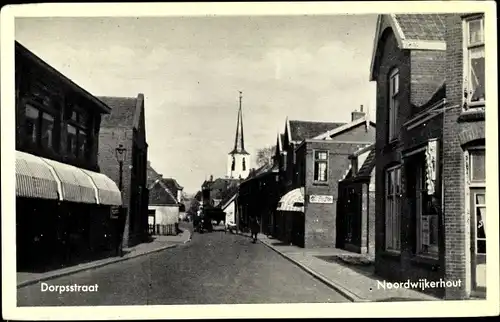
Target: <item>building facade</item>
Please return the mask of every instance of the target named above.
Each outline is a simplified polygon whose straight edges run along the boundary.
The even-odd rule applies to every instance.
[[[386,278],[397,280],[417,279],[437,280],[443,278],[462,281],[461,285],[426,290],[438,296],[455,299],[466,298],[485,289],[484,214],[485,208],[484,147],[484,41],[480,16],[461,16],[456,14],[406,15],[380,15],[378,22],[371,74],[377,85],[377,107],[376,172],[376,272]],[[476,19],[474,36],[467,35],[468,19]],[[477,41],[472,51],[461,38]],[[474,175],[470,164],[471,157],[474,161]],[[418,25],[430,26],[425,30],[419,29]],[[465,81],[473,74],[474,81]],[[464,69],[470,72],[464,75]]]
[[[460,299],[475,296],[484,297],[486,290],[486,239],[484,226],[486,209],[485,148],[485,49],[484,14],[473,14],[453,15],[446,16],[446,95],[447,103],[444,115],[443,151],[444,203],[444,232],[446,237],[444,241],[445,257],[444,268],[447,279],[464,281],[462,288],[446,288],[445,297],[451,299]]]
[[[119,222],[113,220],[111,208],[122,203],[120,192],[112,180],[99,172],[97,161],[101,114],[110,113],[110,107],[68,79],[16,41],[15,46],[16,148],[16,209],[17,265],[18,269],[47,268],[55,268],[69,264],[74,264],[103,252],[112,251],[118,243]]]
[[[287,121],[285,131],[283,146],[283,154],[280,174],[282,199],[288,199],[286,194],[298,189],[304,189],[304,211],[303,222],[299,220],[291,220],[298,232],[289,232],[291,225],[287,225],[289,228],[277,227],[283,236],[289,236],[301,235],[305,240],[298,243],[306,248],[327,247],[336,247],[336,217],[337,213],[336,202],[338,198],[338,183],[344,176],[349,167],[350,163],[346,157],[359,149],[373,143],[375,136],[375,124],[369,120],[362,110],[352,112],[351,123],[331,123],[300,121]],[[303,194],[293,193],[298,197]],[[288,201],[293,203],[293,199]]]
[[[337,204],[337,220],[336,224],[337,234],[336,248],[342,248],[346,250],[368,255],[373,256],[375,251],[375,143],[355,152],[348,157],[351,163],[351,165],[345,177],[339,183],[339,188]]]
[[[126,212],[126,224],[123,239],[124,247],[132,246],[146,240],[148,229],[148,203],[149,199],[147,185],[147,159],[148,145],[146,141],[144,95],[139,93],[137,97],[98,97],[112,109],[110,114],[102,118],[99,139],[99,164],[101,171],[111,178],[116,182],[120,181],[119,164],[116,155],[116,148],[121,144],[126,149],[121,177],[123,184],[122,190],[124,211]]]

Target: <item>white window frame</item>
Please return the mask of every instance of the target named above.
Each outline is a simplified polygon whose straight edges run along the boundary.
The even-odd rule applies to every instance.
[[[388,121],[388,137],[389,143],[397,139],[398,129],[397,131],[398,125],[399,104],[398,97],[400,84],[399,79],[399,68],[394,68],[389,75],[389,88]]]
[[[429,245],[428,249],[424,249],[422,242],[423,236],[422,230],[423,226],[423,216],[426,212],[426,206],[424,202],[424,194],[427,194],[427,188],[425,179],[426,171],[426,166],[425,162],[416,167],[416,184],[415,188],[416,196],[415,204],[416,206],[417,240],[416,239],[417,245],[416,246],[417,255],[423,257],[429,257],[434,259],[438,258],[439,254],[439,238],[437,235],[437,240],[435,245]],[[439,214],[437,214],[436,224],[439,225]],[[431,225],[429,222],[429,234],[431,234]],[[430,217],[429,214],[425,216]],[[427,198],[431,198],[429,195]]]
[[[473,163],[474,158],[473,157],[474,151],[482,151],[486,154],[486,150],[484,146],[480,146],[476,147],[472,147],[467,150],[469,158],[470,168],[468,175],[469,175],[468,181],[469,179],[469,186],[472,187],[481,187],[485,186],[486,177],[486,173],[485,175],[485,179],[483,180],[474,180],[473,176],[474,168],[474,161]],[[485,172],[486,170],[486,163],[485,165]],[[486,162],[486,156],[485,157],[485,164]]]
[[[401,164],[390,168],[385,171],[385,194],[384,198],[385,202],[385,249],[386,251],[399,253],[401,249],[401,202],[402,198],[401,183]],[[392,172],[398,173],[396,184],[393,188],[391,193],[389,193],[389,186],[391,182],[390,177]]]
[[[467,17],[463,19],[463,94],[463,110],[471,110],[484,109],[485,103],[485,99],[473,102],[470,101],[473,92],[469,89],[472,88],[469,75],[471,68],[470,60],[469,58],[471,49],[483,48],[483,53],[485,46],[484,23],[484,15],[481,14]],[[481,21],[482,41],[472,44],[469,43],[470,39],[469,27],[469,23],[473,21]],[[467,98],[464,96],[467,92]]]
[[[327,150],[313,150],[313,162],[314,160],[313,167],[313,182],[316,183],[328,183],[329,165],[329,151]],[[316,168],[318,163],[325,163],[326,167],[325,172],[326,170],[325,180],[318,180],[320,179],[315,177],[316,173]],[[326,153],[326,159],[317,159],[316,156],[317,153]]]

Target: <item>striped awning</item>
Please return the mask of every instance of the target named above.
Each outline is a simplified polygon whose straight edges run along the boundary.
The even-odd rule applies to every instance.
[[[59,193],[58,182],[54,176],[51,169],[41,158],[24,152],[16,151],[16,164],[15,168],[16,174],[16,196],[32,198],[51,199],[55,200],[59,199]]]
[[[277,210],[280,211],[303,212],[304,212],[304,187],[300,187],[290,191],[283,196],[280,200],[278,204]]]
[[[115,182],[105,175],[101,173],[94,172],[86,170],[83,170],[92,180],[94,184],[97,191],[98,203],[104,205],[110,205],[117,206],[122,205],[121,193],[117,186]]]
[[[66,164],[58,162],[48,159],[44,159],[53,169],[61,184],[62,196],[63,200],[71,202],[97,204],[95,189],[91,178],[79,168]]]

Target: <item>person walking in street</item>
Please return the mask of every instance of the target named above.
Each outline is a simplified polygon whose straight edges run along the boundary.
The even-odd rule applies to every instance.
[[[253,243],[256,243],[257,239],[257,236],[260,230],[260,223],[258,219],[253,217],[251,220],[251,234],[253,241]]]

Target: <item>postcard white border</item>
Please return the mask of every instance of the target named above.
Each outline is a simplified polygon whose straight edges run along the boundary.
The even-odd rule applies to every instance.
[[[496,32],[496,3],[492,1],[414,1],[386,2],[374,1],[370,2],[332,2],[202,3],[158,3],[40,4],[6,6],[1,9],[1,124],[2,252],[2,302],[4,319],[59,320],[108,319],[165,319],[214,318],[337,317],[426,317],[499,315],[499,292],[498,285],[499,271],[498,248],[499,244],[498,199],[498,150],[496,139],[498,135],[497,116],[497,84],[496,73],[486,73],[486,80],[489,96],[486,123],[487,139],[488,196],[488,212],[492,214],[487,227],[488,245],[488,285],[487,301],[456,301],[377,303],[228,305],[109,306],[105,307],[52,307],[34,308],[16,307],[15,231],[14,154],[15,147],[14,92],[14,18],[19,17],[88,17],[111,16],[198,16],[213,15],[222,16],[245,15],[306,15],[409,13],[465,12],[478,11],[485,12],[485,29],[488,40],[486,60],[490,70],[497,70]],[[390,7],[390,12],[383,10]]]

